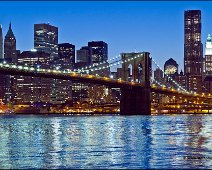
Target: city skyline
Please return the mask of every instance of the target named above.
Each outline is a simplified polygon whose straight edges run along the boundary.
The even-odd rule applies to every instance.
[[[1,24],[3,25],[3,35],[4,37],[9,27],[9,23],[11,20],[13,30],[17,40],[17,49],[23,51],[33,49],[33,26],[37,23],[49,23],[59,28],[59,43],[70,43],[75,45],[77,50],[86,45],[90,41],[94,40],[107,42],[108,46],[109,58],[116,56],[123,52],[143,51],[147,51],[151,53],[151,56],[155,58],[161,66],[170,58],[174,58],[179,65],[179,72],[183,67],[183,56],[184,33],[183,29],[184,19],[184,11],[187,10],[198,9],[202,11],[202,38],[203,48],[205,47],[205,43],[207,38],[207,34],[212,32],[212,26],[209,21],[212,14],[209,10],[212,5],[208,2],[189,2],[190,4],[186,2],[160,2],[160,4],[156,2],[87,2],[83,3],[75,2],[16,2],[12,3],[8,2],[0,2],[3,9],[1,12],[2,18]],[[39,7],[37,12],[35,12],[36,7]],[[44,12],[45,7],[49,7]],[[60,16],[56,11],[58,9]],[[16,12],[16,16],[12,15]],[[149,28],[145,26],[149,24]],[[167,14],[172,14],[171,17]],[[103,8],[107,10],[102,11]],[[161,26],[156,28],[157,25]]]

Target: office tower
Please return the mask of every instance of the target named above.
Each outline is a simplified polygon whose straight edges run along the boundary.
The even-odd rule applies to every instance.
[[[203,76],[204,84],[206,88],[207,92],[212,92],[212,86],[211,82],[212,78],[212,43],[211,36],[209,33],[208,35],[205,47],[205,57],[203,63]]]
[[[189,11],[185,11],[184,16],[184,71],[187,78],[187,89],[190,91],[202,92],[202,82],[203,62],[203,55],[201,39],[201,11],[199,10],[187,10]]]
[[[5,75],[4,74],[0,74],[0,80],[1,78],[0,85],[0,101],[1,99],[4,103],[5,91]],[[2,27],[0,24],[0,62],[4,61],[3,60],[3,36],[2,31]]]
[[[16,81],[16,93],[15,104],[31,104],[39,102],[49,102],[50,100],[51,89],[52,79],[48,78],[43,78],[28,76],[17,76]],[[18,65],[34,67],[46,69],[50,68],[49,59],[50,61],[50,55],[51,54],[40,51],[33,50],[31,51],[23,51],[18,57]]]
[[[54,67],[55,69],[68,70],[72,70],[74,69],[75,59],[75,45],[68,43],[61,43],[63,44],[58,44],[58,56],[54,61]],[[52,85],[52,87],[51,100],[53,104],[60,104],[72,99],[72,82],[69,80],[64,80],[54,79]]]
[[[20,50],[16,50],[16,39],[14,33],[13,34],[11,23],[9,24],[9,28],[4,40],[4,60],[8,63],[9,63],[17,64],[17,60],[19,53],[20,55]],[[14,99],[16,94],[15,95],[16,80],[16,76],[6,75],[5,76],[5,99],[5,103],[10,103],[10,104],[14,103]]]
[[[2,25],[0,25],[0,63],[2,61],[4,57],[3,54],[3,36],[2,29]]]
[[[205,67],[204,70],[207,75],[212,75],[212,45],[211,36],[209,33],[208,35],[205,48],[205,65],[204,63]]]
[[[108,47],[107,43],[106,43],[102,41],[91,41],[93,42],[88,42],[88,47],[91,47],[92,49],[91,63],[93,64],[94,63],[99,63],[105,61],[109,60],[108,59]]]
[[[4,40],[4,58],[6,62],[11,63],[17,63],[17,57],[20,52],[19,50],[16,50],[16,39],[12,30],[11,23],[9,24],[9,28]]]
[[[80,63],[85,63],[86,67],[87,66],[91,65],[92,48],[87,46],[82,47],[80,50],[77,50],[77,62]]]
[[[75,45],[67,43],[61,43],[63,44],[58,44],[58,57],[56,62],[57,66],[58,66],[63,69],[68,69],[73,70],[74,65],[75,61]]]
[[[49,24],[41,23],[43,24],[34,24],[34,48],[38,50],[39,51],[43,51],[50,54],[51,59],[54,60],[54,58],[57,58],[58,54],[58,28]]]

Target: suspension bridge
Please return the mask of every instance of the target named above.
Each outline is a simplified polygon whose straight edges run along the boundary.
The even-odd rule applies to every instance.
[[[50,78],[66,80],[73,80],[84,83],[103,85],[112,88],[121,88],[120,114],[124,115],[147,114],[156,113],[164,110],[171,110],[183,112],[187,109],[193,110],[198,113],[201,110],[208,110],[212,109],[212,98],[211,94],[198,94],[194,92],[190,92],[185,89],[177,82],[164,72],[154,59],[150,57],[150,53],[146,52],[142,52],[140,53],[122,53],[121,55],[100,63],[73,70],[65,69],[67,70],[53,69],[46,69],[38,67],[32,67],[24,65],[20,65],[4,63],[0,63],[0,73],[10,75],[19,75],[37,77]],[[110,69],[115,66],[119,66],[120,65],[122,69],[122,76],[116,79],[110,77],[104,77],[97,74],[98,72],[106,69]],[[161,70],[164,76],[164,79],[169,81],[159,81],[154,78],[154,70],[153,66]],[[131,78],[129,78],[129,65],[132,65],[132,73]]]

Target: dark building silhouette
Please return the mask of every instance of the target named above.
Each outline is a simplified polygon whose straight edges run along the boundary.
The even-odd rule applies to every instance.
[[[12,30],[11,23],[9,24],[9,28],[4,40],[4,58],[6,62],[11,63],[17,63],[17,57],[20,52],[19,50],[16,50],[16,39]]]
[[[4,57],[3,50],[3,36],[2,29],[2,25],[0,25],[0,61],[2,61]]]
[[[185,75],[184,75],[182,70],[181,69],[180,74],[176,75],[174,78],[174,80],[178,82],[182,88],[183,87],[185,90],[187,86],[187,79]]]
[[[102,41],[91,41],[93,42],[88,42],[88,47],[91,47],[92,48],[92,52],[91,63],[97,63],[105,61],[107,61],[108,57],[108,47],[107,43],[106,43]]]
[[[188,81],[187,88],[190,91],[202,92],[202,81],[203,61],[203,47],[201,41],[201,11],[199,10],[187,10],[189,11],[185,11],[184,16],[184,72],[187,77],[187,83]]]
[[[163,81],[163,71],[158,68],[156,68],[156,70],[154,72],[154,79],[159,82]]]
[[[0,80],[1,78],[0,85],[0,101],[1,99],[4,103],[5,89],[5,75],[4,74],[0,74]],[[4,57],[3,56],[3,36],[2,31],[2,27],[0,24],[0,62],[2,62]]]
[[[9,24],[9,28],[4,40],[4,61],[8,63],[9,63],[17,64],[17,60],[19,53],[20,55],[20,50],[16,50],[16,39],[14,33],[13,34],[11,23]],[[5,75],[4,79],[5,83],[4,88],[5,93],[3,101],[6,103],[14,103],[14,99],[16,95],[14,90],[16,86],[16,76],[6,75]]]
[[[38,50],[39,51],[43,51],[50,54],[51,59],[57,58],[58,54],[58,28],[49,24],[41,23],[43,24],[34,24],[34,48]]]
[[[57,65],[61,66],[60,67],[60,68],[65,69],[69,69],[73,70],[74,65],[75,61],[75,45],[67,43],[61,43],[63,44],[58,44],[58,52]]]
[[[88,66],[92,64],[91,60],[92,54],[92,48],[87,46],[82,47],[80,50],[77,50],[77,62],[80,62],[85,63],[86,66]]]

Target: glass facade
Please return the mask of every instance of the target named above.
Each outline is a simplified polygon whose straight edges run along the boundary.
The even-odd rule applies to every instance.
[[[43,51],[50,54],[52,61],[56,56],[57,58],[58,52],[58,28],[49,24],[48,24],[42,23],[44,24],[34,24],[34,48],[38,50],[39,51]]]
[[[108,59],[108,47],[107,43],[106,43],[102,41],[91,41],[93,42],[88,42],[88,47],[91,47],[92,49],[92,55],[91,60],[92,64],[95,63],[104,62],[102,61],[107,61]]]
[[[187,89],[190,91],[202,92],[202,82],[203,62],[203,46],[201,42],[201,11],[199,10],[187,10],[189,11],[185,11],[184,16],[184,72],[187,77],[188,85]]]

